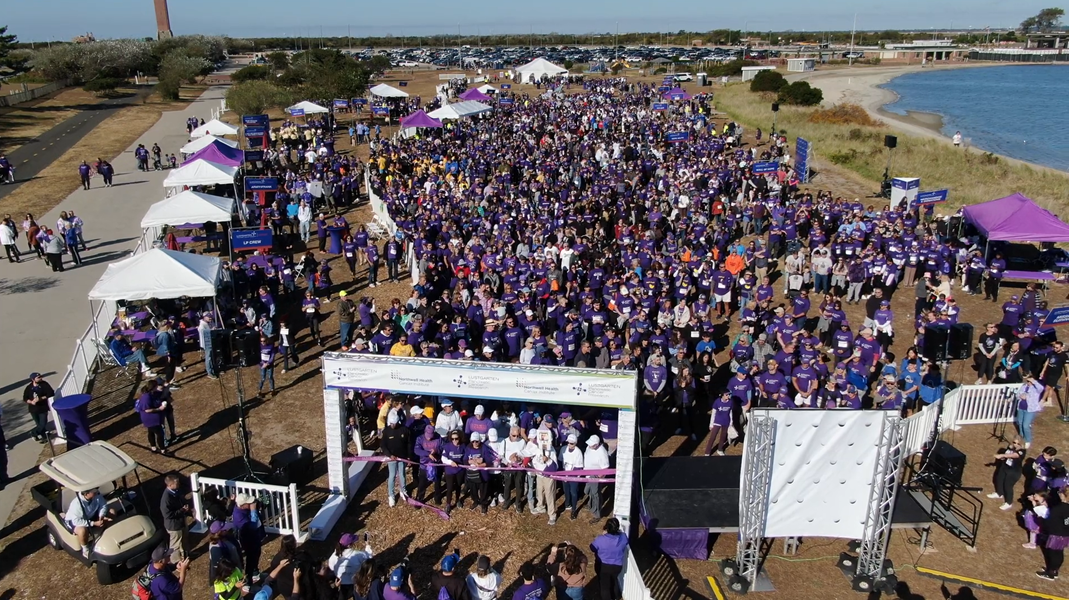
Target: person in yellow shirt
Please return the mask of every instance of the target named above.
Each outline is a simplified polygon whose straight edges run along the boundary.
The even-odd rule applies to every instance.
[[[214,598],[218,600],[240,600],[243,594],[243,588],[245,584],[244,575],[241,569],[224,558],[219,563],[215,570],[215,580],[212,582],[214,594]]]
[[[408,339],[406,334],[402,334],[397,342],[392,345],[390,349],[390,356],[411,357],[415,357],[416,355],[413,346],[408,343]]]

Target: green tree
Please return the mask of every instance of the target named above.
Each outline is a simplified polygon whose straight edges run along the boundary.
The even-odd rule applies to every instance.
[[[11,52],[17,43],[17,36],[7,33],[8,26],[0,26],[0,77],[7,77],[14,76],[29,70],[27,58],[11,56]]]
[[[1037,15],[1025,19],[1019,26],[1023,33],[1028,34],[1033,30],[1044,33],[1049,32],[1061,26],[1061,20],[1065,13],[1064,9],[1055,7],[1042,9]]]
[[[755,78],[751,80],[750,89],[754,92],[779,92],[783,87],[787,85],[787,82],[783,75],[777,71],[771,70],[757,72]]]
[[[823,93],[819,88],[815,88],[805,81],[796,81],[785,86],[779,91],[778,102],[782,104],[787,104],[805,106],[812,106],[820,104],[823,99]]]
[[[240,69],[232,74],[231,79],[237,83],[254,80],[264,80],[268,78],[270,74],[268,67],[253,65],[249,65]]]
[[[252,80],[236,84],[229,89],[226,95],[227,106],[238,114],[260,114],[269,108],[282,107],[289,105],[292,98],[290,92],[269,81]]]
[[[290,65],[289,55],[284,52],[277,51],[267,54],[265,57],[273,69],[277,71],[283,71],[289,67]]]
[[[125,83],[125,79],[114,77],[101,77],[87,82],[83,87],[83,90],[106,96],[114,93],[116,89]]]

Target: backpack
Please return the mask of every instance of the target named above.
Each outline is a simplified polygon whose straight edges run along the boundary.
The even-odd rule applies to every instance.
[[[453,600],[448,590],[445,586],[442,586],[439,591],[437,596],[437,600]]]
[[[151,590],[151,585],[153,580],[161,574],[159,573],[152,574],[146,567],[146,570],[134,580],[131,591],[133,600],[152,600],[153,596]]]

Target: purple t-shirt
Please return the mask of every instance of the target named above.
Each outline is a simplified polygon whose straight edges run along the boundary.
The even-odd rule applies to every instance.
[[[713,417],[713,424],[725,427],[730,425],[731,421],[732,402],[732,398],[725,398],[721,396],[714,401],[712,405]]]

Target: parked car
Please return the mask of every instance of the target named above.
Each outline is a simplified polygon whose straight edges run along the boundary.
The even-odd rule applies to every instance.
[[[674,75],[674,80],[678,82],[687,82],[695,80],[692,74],[687,72],[679,73]]]
[[[45,511],[48,542],[54,549],[62,549],[87,567],[95,565],[98,583],[108,585],[116,581],[118,568],[139,569],[148,564],[152,551],[166,539],[166,532],[153,523],[147,498],[142,494],[137,462],[116,447],[104,441],[95,441],[47,460],[38,467],[50,480],[32,487],[31,495]],[[107,500],[107,507],[114,510],[113,520],[107,527],[93,534],[88,557],[83,556],[78,539],[65,520],[65,512],[80,494],[95,489]],[[127,478],[132,474],[136,484],[128,486]]]

